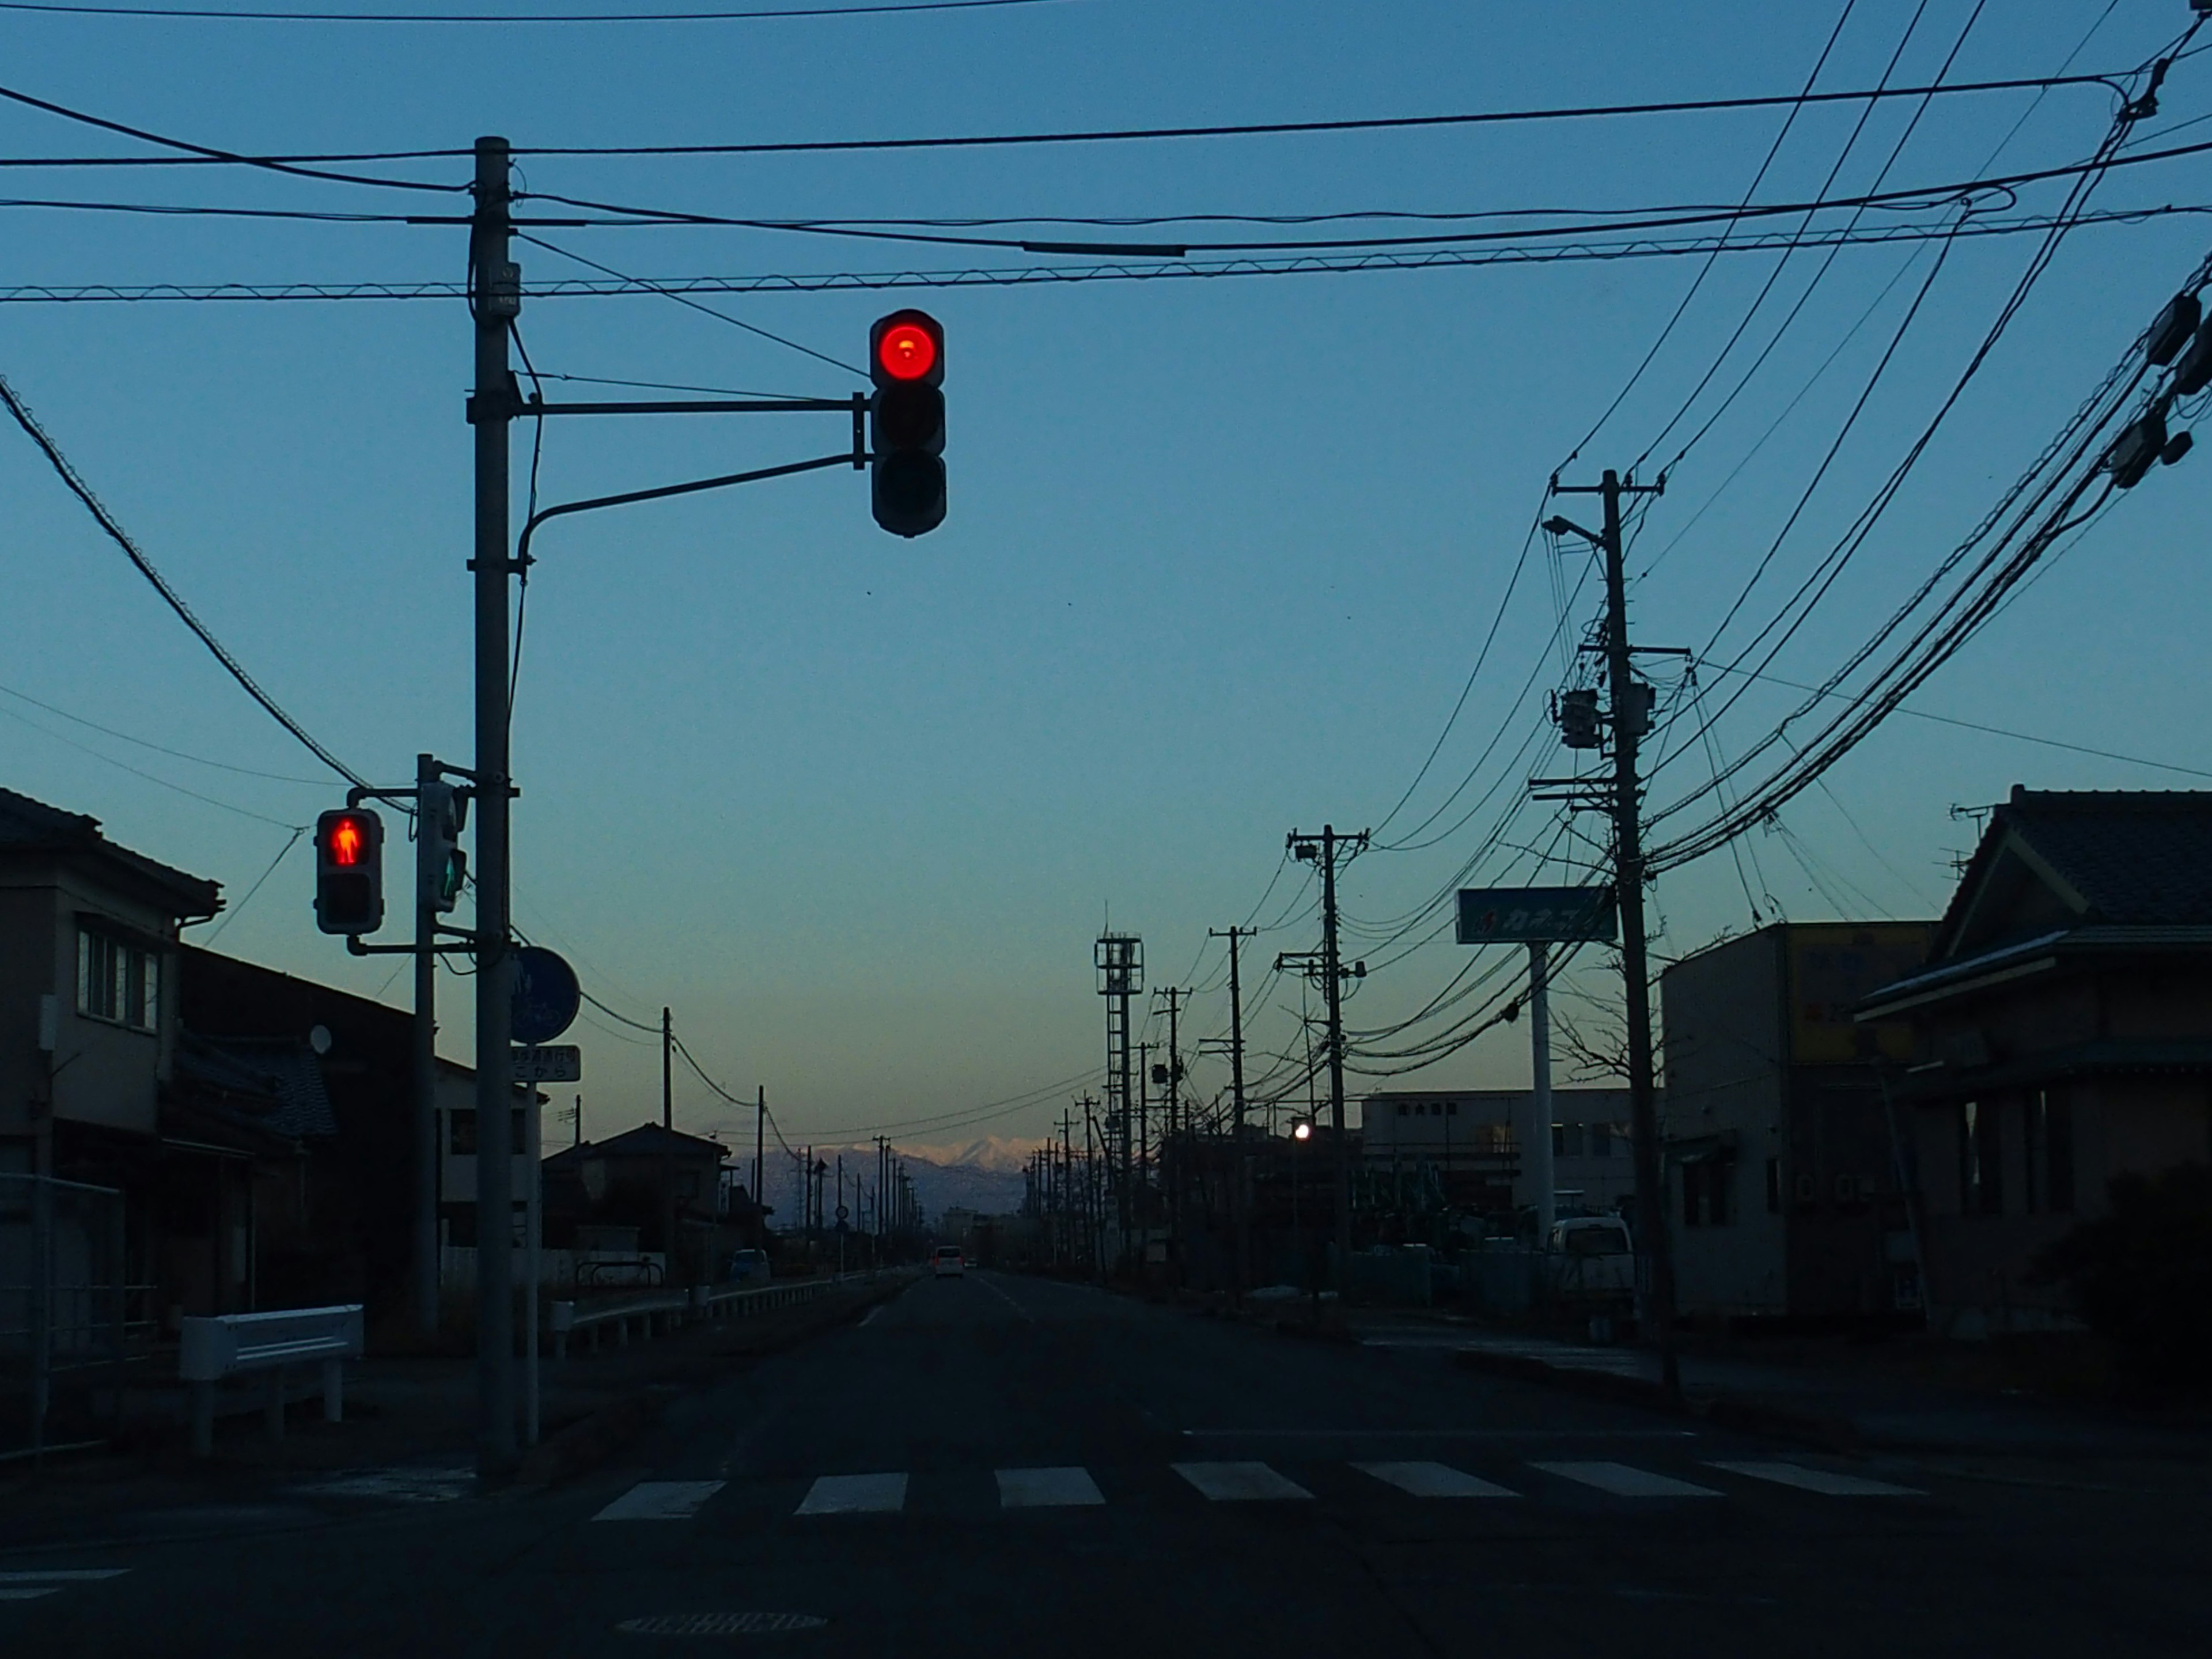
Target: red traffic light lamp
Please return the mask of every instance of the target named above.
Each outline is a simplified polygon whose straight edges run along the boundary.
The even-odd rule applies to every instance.
[[[880,527],[908,538],[927,533],[942,523],[946,513],[946,473],[942,458],[945,432],[945,405],[943,391],[945,343],[942,325],[926,312],[908,308],[878,319],[871,328],[869,361],[874,391],[870,404],[872,438],[872,510]]]
[[[352,936],[376,932],[383,921],[382,869],[383,828],[380,816],[370,810],[351,807],[322,812],[315,830],[316,887],[314,904],[318,926],[325,933]]]

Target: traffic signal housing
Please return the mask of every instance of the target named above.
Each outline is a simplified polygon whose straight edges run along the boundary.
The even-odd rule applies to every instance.
[[[946,515],[946,477],[943,457],[946,410],[943,392],[945,342],[942,325],[927,313],[909,307],[877,319],[870,334],[872,461],[871,471],[872,510],[880,527],[908,538],[936,529]]]
[[[457,842],[465,823],[469,796],[465,792],[441,780],[428,780],[417,785],[418,902],[437,915],[453,912],[467,877],[467,859]]]
[[[355,806],[320,813],[315,830],[316,890],[315,908],[319,928],[325,933],[351,936],[377,932],[383,921],[382,860],[384,838],[381,820],[376,812]]]

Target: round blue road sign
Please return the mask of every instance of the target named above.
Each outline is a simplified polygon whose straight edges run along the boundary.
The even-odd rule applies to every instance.
[[[524,946],[516,951],[511,1008],[511,1039],[524,1046],[547,1043],[562,1035],[577,1017],[580,999],[580,985],[572,968],[556,952],[539,946]]]

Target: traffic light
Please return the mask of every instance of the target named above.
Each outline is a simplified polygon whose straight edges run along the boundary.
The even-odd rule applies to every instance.
[[[878,319],[871,329],[869,368],[875,389],[872,399],[872,508],[877,523],[889,532],[911,538],[941,525],[946,514],[946,476],[942,457],[945,441],[944,331],[936,319],[921,311],[906,308]]]
[[[315,908],[319,928],[328,934],[356,935],[376,932],[383,920],[382,871],[383,825],[377,813],[359,807],[324,811],[318,819],[315,834],[316,880]]]
[[[417,812],[419,902],[440,915],[453,911],[468,872],[466,856],[458,845],[459,836],[465,823],[468,794],[441,780],[428,780],[418,784]]]

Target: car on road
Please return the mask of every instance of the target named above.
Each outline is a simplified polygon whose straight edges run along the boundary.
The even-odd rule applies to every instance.
[[[741,1283],[756,1281],[764,1283],[771,1277],[770,1263],[765,1252],[757,1249],[741,1249],[733,1252],[729,1261],[726,1277],[730,1281]]]
[[[1626,1304],[1633,1296],[1636,1282],[1635,1253],[1631,1231],[1626,1221],[1619,1217],[1589,1215],[1562,1218],[1554,1223],[1550,1236],[1547,1263],[1554,1292],[1563,1297],[1599,1304]]]
[[[956,1245],[939,1245],[932,1256],[932,1269],[934,1276],[964,1276],[965,1262],[962,1249]]]

